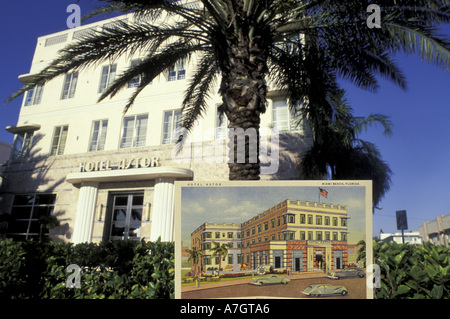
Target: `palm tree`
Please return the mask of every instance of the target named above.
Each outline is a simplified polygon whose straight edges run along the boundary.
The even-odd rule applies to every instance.
[[[366,243],[364,240],[360,240],[356,245],[356,246],[360,246],[360,248],[358,251],[358,253],[356,261],[359,262],[359,261],[363,262],[365,268],[366,260]]]
[[[377,0],[382,9],[381,28],[370,29],[367,24],[369,0],[275,0],[271,1],[241,0],[201,0],[196,2],[159,0],[98,0],[103,6],[88,16],[111,12],[135,13],[138,23],[122,23],[101,32],[90,34],[63,49],[58,57],[37,75],[33,81],[11,97],[17,97],[38,84],[42,84],[66,73],[92,66],[106,60],[114,60],[127,53],[146,52],[142,64],[130,67],[101,95],[100,100],[113,96],[126,86],[131,79],[141,75],[143,80],[130,97],[125,110],[131,106],[141,91],[154,79],[179,61],[196,55],[200,58],[185,94],[183,105],[183,127],[185,131],[180,138],[181,143],[196,121],[206,110],[209,90],[220,76],[220,92],[223,102],[221,110],[228,118],[230,129],[254,130],[259,138],[260,115],[266,111],[268,82],[287,99],[293,112],[299,116],[304,112],[312,127],[317,127],[322,121],[321,114],[331,112],[321,92],[337,85],[336,78],[348,79],[359,87],[375,91],[378,87],[376,75],[384,76],[403,88],[407,87],[404,76],[390,56],[398,51],[415,54],[446,69],[450,66],[450,42],[439,34],[434,26],[450,21],[450,0]],[[229,180],[259,179],[260,163],[248,154],[252,141],[247,140],[244,163],[238,162],[236,155],[231,152]],[[230,151],[235,153],[236,141],[234,137],[230,141]],[[316,68],[326,65],[326,72]],[[169,23],[161,23],[163,17]]]
[[[372,125],[381,124],[384,128],[384,134],[388,136],[392,134],[392,124],[386,116],[379,114],[372,114],[366,118],[354,117],[343,90],[338,90],[329,94],[329,104],[333,110],[330,117],[325,113],[321,118],[320,124],[313,128],[314,134],[313,146],[305,153],[302,159],[302,167],[303,175],[308,179],[322,179],[325,175],[334,180],[354,179],[359,180],[373,180],[373,205],[376,207],[390,188],[392,171],[387,163],[383,161],[380,153],[374,144],[358,138],[360,132]]]
[[[215,246],[211,251],[213,251],[212,256],[212,257],[219,256],[219,271],[220,271],[222,267],[221,266],[222,258],[224,258],[227,256],[228,252],[229,245],[228,244],[224,244],[220,245],[220,243],[214,242],[213,242]]]
[[[193,268],[197,268],[196,267],[199,263],[203,254],[202,251],[195,247],[191,249],[187,249],[187,251],[190,255],[188,259],[188,261],[191,261],[192,263]],[[202,266],[198,266],[200,268],[200,272],[202,270],[201,267]],[[194,273],[198,272],[194,270]]]

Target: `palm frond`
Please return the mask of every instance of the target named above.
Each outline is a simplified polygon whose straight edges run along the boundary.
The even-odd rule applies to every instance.
[[[217,79],[218,69],[213,53],[207,53],[202,58],[193,77],[190,82],[182,104],[182,109],[183,113],[181,126],[186,132],[190,132],[193,128],[196,119],[202,116],[207,109],[208,105],[208,100],[211,89],[215,84]]]
[[[141,75],[143,79],[142,83],[137,87],[135,91],[129,99],[125,108],[125,113],[130,108],[141,91],[158,76],[164,73],[172,66],[182,59],[189,60],[189,57],[196,52],[204,50],[204,45],[197,43],[190,43],[193,41],[186,40],[176,42],[166,47],[162,52],[155,54],[151,54],[144,59],[138,66],[131,68],[126,71],[108,87],[98,100],[100,101],[109,96],[113,97],[116,94],[127,85],[130,80],[137,76]]]
[[[389,117],[382,114],[371,114],[366,118],[357,118],[357,120],[355,124],[354,129],[356,133],[360,133],[364,128],[366,132],[367,131],[369,127],[379,124],[383,127],[384,131],[383,132],[384,135],[389,137],[393,135],[392,127],[393,127],[392,121],[389,118]]]
[[[436,29],[431,27],[414,28],[400,24],[390,23],[384,23],[384,27],[391,35],[396,37],[396,41],[388,42],[385,44],[390,45],[391,52],[401,51],[410,55],[417,55],[421,58],[442,68],[450,70],[450,40],[436,34]]]

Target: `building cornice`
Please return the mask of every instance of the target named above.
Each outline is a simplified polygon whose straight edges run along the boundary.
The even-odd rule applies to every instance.
[[[193,178],[194,172],[188,169],[178,167],[166,166],[160,166],[162,167],[141,168],[122,170],[111,170],[105,171],[85,172],[71,173],[67,175],[66,180],[68,183],[75,184],[79,184],[89,182],[119,182],[145,180],[153,180],[163,178],[171,178],[175,179],[188,178]]]

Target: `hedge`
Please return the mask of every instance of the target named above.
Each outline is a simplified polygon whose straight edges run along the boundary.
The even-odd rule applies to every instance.
[[[174,243],[135,241],[120,241],[78,244],[35,241],[15,242],[9,239],[0,242],[0,298],[19,299],[125,299],[133,298],[146,299],[174,298]],[[79,288],[75,287],[71,288],[67,284],[76,283],[75,274],[71,267],[80,269],[79,278]]]
[[[388,243],[378,242],[374,242],[374,261],[380,268],[380,288],[376,290],[376,297],[382,299],[450,299],[450,247],[438,246],[428,243],[422,245],[398,244],[394,242]]]
[[[143,299],[174,298],[174,244],[165,242],[123,241],[77,244],[35,241],[15,242],[9,239],[0,242],[0,298],[15,299],[127,299],[132,298]],[[374,242],[374,260],[380,270],[380,286],[376,291],[376,297],[380,299],[450,299],[450,248],[427,243],[419,245]],[[79,287],[72,288],[68,286],[76,273],[70,271],[70,264],[81,270]]]

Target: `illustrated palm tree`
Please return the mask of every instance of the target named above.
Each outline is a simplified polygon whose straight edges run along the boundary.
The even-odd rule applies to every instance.
[[[345,97],[345,90],[338,90],[330,95],[330,103],[334,110],[331,119],[327,115],[323,116],[320,125],[314,128],[314,144],[302,157],[302,169],[306,178],[311,179],[322,178],[327,175],[333,180],[354,179],[364,179],[373,181],[373,206],[376,207],[390,188],[392,172],[388,164],[383,161],[380,153],[374,144],[363,140],[358,137],[362,130],[372,125],[381,124],[384,128],[384,134],[388,136],[392,134],[392,124],[386,116],[379,114],[373,114],[365,118],[352,116],[353,111]]]
[[[376,3],[382,8],[381,28],[369,28],[367,8],[371,0],[202,0],[194,2],[166,0],[98,0],[102,7],[86,17],[112,12],[135,13],[138,23],[121,23],[100,32],[90,34],[63,49],[58,57],[37,75],[33,81],[11,97],[17,97],[36,85],[45,83],[61,75],[106,61],[113,61],[125,54],[143,52],[145,57],[140,65],[128,67],[101,96],[100,100],[114,96],[134,78],[140,75],[143,80],[130,97],[125,109],[131,107],[138,95],[153,79],[166,72],[179,61],[198,55],[199,59],[184,96],[182,126],[186,131],[180,137],[180,144],[207,108],[208,92],[220,77],[220,93],[223,103],[219,110],[229,119],[229,129],[255,130],[258,138],[254,141],[246,140],[246,151],[243,160],[238,159],[235,148],[237,144],[236,139],[230,139],[229,180],[259,180],[260,166],[259,157],[248,156],[251,143],[258,144],[260,117],[266,110],[269,83],[287,99],[293,114],[300,118],[305,115],[311,127],[318,128],[325,119],[322,115],[334,112],[323,93],[335,89],[338,78],[347,79],[359,87],[375,91],[378,87],[377,76],[383,76],[405,89],[407,81],[391,57],[396,52],[415,54],[448,70],[450,63],[450,42],[437,32],[436,26],[450,21],[449,0],[380,0]]]
[[[364,263],[365,266],[366,262],[366,243],[364,240],[360,240],[356,245],[356,246],[360,246],[359,250],[358,251],[357,259],[356,260],[357,262],[360,261]]]
[[[229,248],[228,244],[222,244],[215,242],[213,242],[215,246],[211,251],[213,251],[212,256],[212,257],[219,256],[219,272],[222,267],[221,266],[222,258],[224,258],[227,256],[228,252],[228,248]]]
[[[189,255],[188,261],[191,261],[194,269],[197,268],[201,271],[201,265],[199,265],[202,255],[202,251],[198,249],[195,247],[191,248],[193,249],[187,249],[187,253],[188,252],[190,256]],[[198,271],[194,270],[194,274],[195,273]]]

